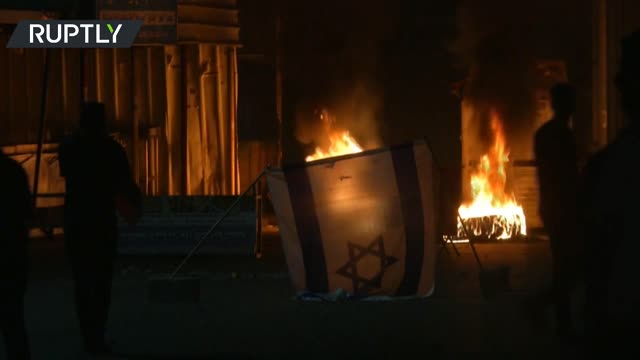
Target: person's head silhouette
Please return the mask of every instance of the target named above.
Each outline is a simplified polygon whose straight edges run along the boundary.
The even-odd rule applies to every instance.
[[[635,126],[640,126],[640,30],[628,36],[623,39],[622,43],[620,67],[616,80],[616,84],[621,96],[621,103],[624,111]]]
[[[559,83],[550,90],[551,100],[551,105],[554,112],[554,119],[569,123],[568,122],[575,111],[576,105],[576,92],[573,86],[567,83]]]
[[[104,104],[97,102],[88,102],[84,104],[79,124],[80,131],[86,134],[97,135],[104,135],[107,133],[105,112]]]

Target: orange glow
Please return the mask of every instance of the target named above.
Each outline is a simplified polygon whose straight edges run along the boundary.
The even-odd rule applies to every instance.
[[[502,124],[499,115],[496,111],[492,111],[490,122],[494,138],[493,144],[489,152],[481,157],[478,168],[471,174],[470,183],[472,195],[472,201],[459,207],[458,211],[465,224],[466,228],[476,236],[487,236],[502,240],[506,240],[518,235],[526,235],[526,221],[523,209],[516,201],[514,195],[506,193],[505,189],[507,177],[506,170],[506,164],[509,160]],[[465,236],[465,232],[458,218],[458,236]]]
[[[354,138],[350,135],[348,131],[337,131],[329,134],[330,145],[326,150],[319,147],[316,147],[314,154],[307,156],[305,161],[309,162],[321,159],[357,153],[362,152],[363,150]]]

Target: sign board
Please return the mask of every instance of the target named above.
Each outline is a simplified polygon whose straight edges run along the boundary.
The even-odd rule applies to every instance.
[[[172,44],[177,41],[177,0],[97,0],[97,15],[99,20],[143,20],[143,25],[139,32],[133,45],[153,45]]]
[[[144,198],[143,215],[137,226],[130,226],[121,221],[120,226],[119,252],[123,254],[149,254],[186,255],[201,238],[223,215],[238,197],[232,196],[156,196]],[[245,197],[240,202],[207,239],[197,254],[220,254],[253,255],[256,237],[256,218],[255,199],[251,197]]]

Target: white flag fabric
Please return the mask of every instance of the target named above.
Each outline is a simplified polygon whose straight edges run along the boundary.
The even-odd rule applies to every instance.
[[[296,290],[317,293],[329,293],[342,289],[355,296],[429,296],[433,291],[435,283],[436,239],[436,214],[434,161],[428,144],[424,141],[417,141],[411,144],[311,162],[269,171],[267,175],[268,185],[278,221],[285,255]]]

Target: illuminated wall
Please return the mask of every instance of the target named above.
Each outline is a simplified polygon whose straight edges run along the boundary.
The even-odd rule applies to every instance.
[[[148,194],[219,195],[237,194],[239,190],[237,123],[237,99],[238,95],[237,50],[239,43],[238,12],[235,8],[235,0],[214,1],[178,1],[177,44],[160,44],[153,46],[135,46],[130,49],[53,49],[48,52],[49,82],[44,93],[44,49],[6,49],[5,44],[12,31],[12,26],[4,26],[0,32],[0,77],[5,80],[0,85],[0,107],[1,119],[0,146],[36,144],[43,96],[46,100],[45,143],[56,144],[72,131],[79,116],[82,100],[103,102],[106,106],[109,129],[126,148],[137,182]]]

